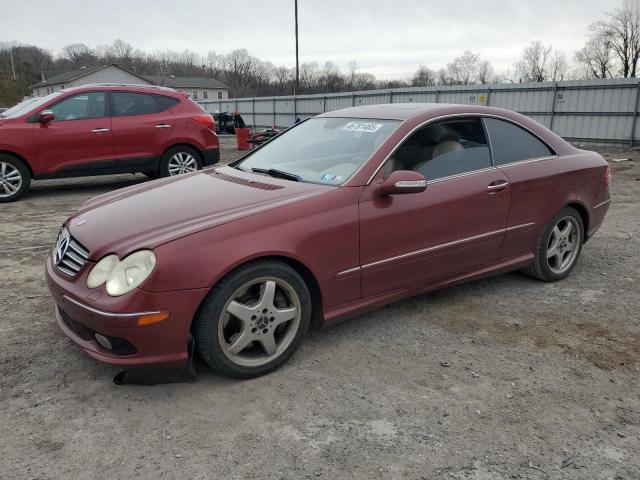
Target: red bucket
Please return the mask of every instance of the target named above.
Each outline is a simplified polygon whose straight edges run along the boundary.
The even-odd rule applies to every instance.
[[[235,131],[237,143],[237,150],[248,150],[252,147],[249,142],[250,132],[250,128],[235,128]]]

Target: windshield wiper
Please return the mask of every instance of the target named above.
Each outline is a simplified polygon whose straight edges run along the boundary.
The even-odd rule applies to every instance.
[[[251,171],[257,173],[265,174],[275,178],[279,178],[289,180],[301,182],[303,178],[295,174],[275,169],[252,168]]]

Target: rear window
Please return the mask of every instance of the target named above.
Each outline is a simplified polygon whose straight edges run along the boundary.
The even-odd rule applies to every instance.
[[[168,97],[160,95],[155,95],[155,97],[158,102],[160,106],[160,111],[163,111],[171,108],[175,106],[181,102],[177,98]]]
[[[518,126],[506,121],[492,118],[485,118],[484,120],[489,136],[492,152],[494,165],[502,165],[519,161],[550,156],[554,154],[545,144],[533,135]]]
[[[127,116],[151,114],[156,113],[160,111],[160,107],[153,95],[149,94],[130,92],[112,92],[111,97],[111,116]]]

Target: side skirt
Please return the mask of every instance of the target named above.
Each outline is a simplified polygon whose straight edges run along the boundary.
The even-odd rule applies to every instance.
[[[159,157],[134,157],[136,158],[119,159],[104,161],[84,163],[62,168],[54,172],[36,175],[34,175],[34,180],[78,177],[119,174],[127,173],[154,172],[158,170],[159,166]]]
[[[533,252],[524,255],[494,262],[481,267],[444,277],[437,278],[429,281],[405,287],[330,309],[324,312],[324,325],[330,325],[367,312],[396,301],[445,287],[516,270],[530,264],[534,257]]]

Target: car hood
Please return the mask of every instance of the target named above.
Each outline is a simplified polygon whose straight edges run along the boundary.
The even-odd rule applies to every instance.
[[[90,260],[96,261],[106,254],[115,253],[122,256],[141,248],[154,248],[169,241],[213,227],[331,191],[336,187],[288,181],[240,171],[229,167],[222,167],[140,184],[95,197],[86,202],[77,213],[68,220],[67,227],[72,235],[90,251]]]

